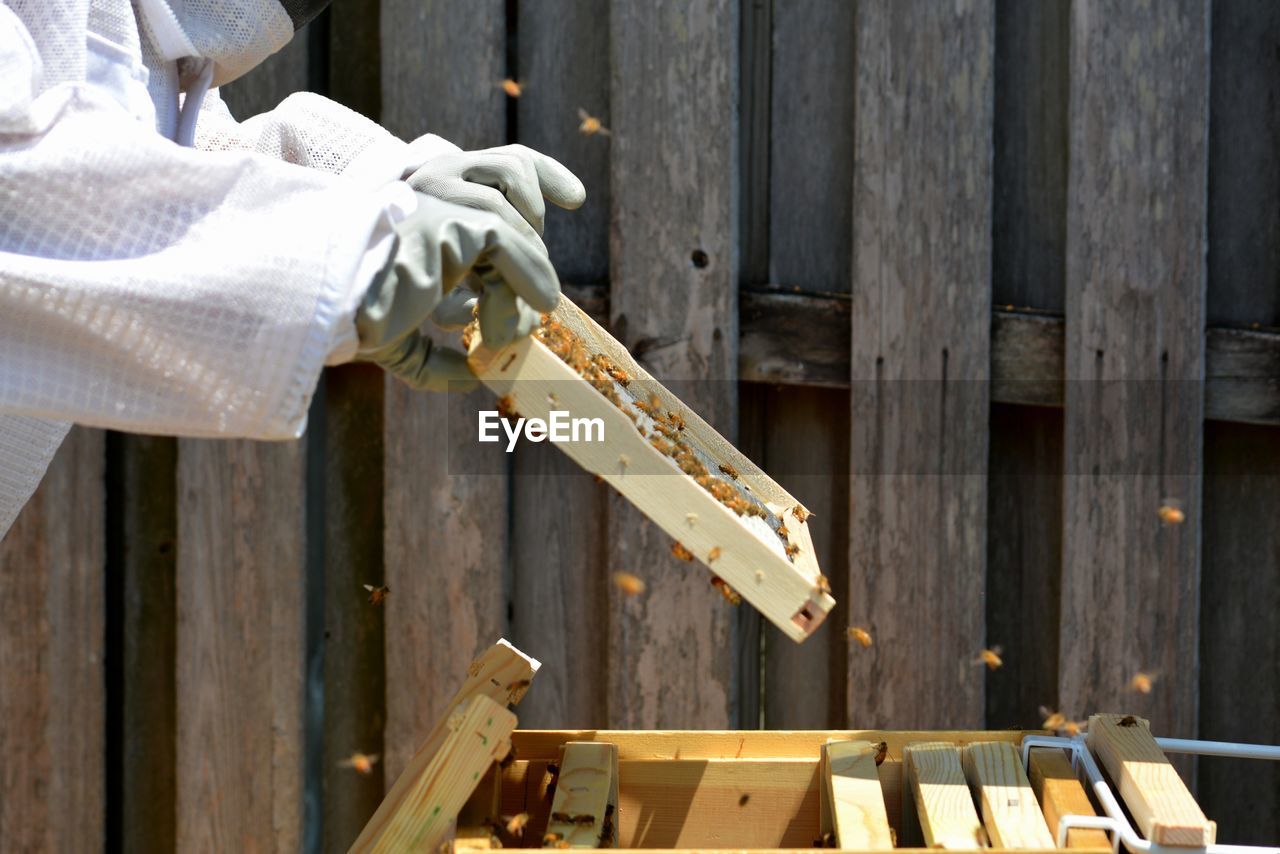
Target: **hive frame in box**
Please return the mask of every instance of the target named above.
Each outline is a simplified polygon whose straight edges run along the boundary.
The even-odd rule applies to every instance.
[[[814,633],[835,603],[817,564],[804,507],[635,362],[625,348],[566,297],[549,317],[571,332],[591,354],[603,354],[627,376],[627,397],[647,402],[655,397],[664,411],[680,413],[684,421],[680,434],[707,463],[710,472],[771,513],[769,523],[736,514],[702,487],[641,434],[636,423],[533,335],[496,351],[487,349],[477,330],[468,344],[471,366],[483,383],[523,417],[549,419],[552,410],[569,412],[572,418],[600,418],[604,426],[604,442],[572,441],[556,445],[582,467],[603,479],[797,643]],[[779,540],[774,522],[786,524],[789,541]],[[788,556],[784,541],[798,550]]]

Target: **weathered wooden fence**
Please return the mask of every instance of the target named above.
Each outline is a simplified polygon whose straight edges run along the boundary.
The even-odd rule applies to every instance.
[[[295,44],[225,93],[241,115],[269,108],[288,92],[311,87],[369,114],[406,139],[431,130],[469,149],[519,141],[559,157],[585,180],[591,198],[581,212],[549,214],[548,243],[568,292],[602,318],[645,363],[817,513],[812,531],[841,606],[803,647],[722,602],[703,574],[669,558],[665,537],[547,446],[523,446],[495,475],[455,425],[485,399],[417,396],[359,366],[326,375],[305,441],[281,446],[75,433],[1,551],[0,836],[6,849],[344,850],[402,766],[474,652],[504,634],[546,665],[519,714],[526,727],[1036,726],[1041,704],[1077,718],[1094,709],[1132,709],[1171,735],[1280,742],[1280,7],[1262,0],[1042,0],[662,0],[341,0]],[[1228,842],[1275,841],[1280,832],[1280,775],[1270,768],[1206,759],[1194,768],[1201,798]],[[649,580],[644,598],[622,599],[606,581],[620,567]],[[353,749],[385,756],[368,779],[337,765]],[[578,133],[578,107],[602,118],[612,138]],[[381,610],[366,604],[362,584],[385,581],[393,592]],[[988,673],[972,657],[1001,643],[1006,666]],[[1164,525],[1156,510],[1173,497],[1187,521]],[[845,639],[849,624],[871,628],[871,649]],[[1137,670],[1156,675],[1149,696],[1128,687]],[[527,83],[519,101],[498,89],[505,76]]]

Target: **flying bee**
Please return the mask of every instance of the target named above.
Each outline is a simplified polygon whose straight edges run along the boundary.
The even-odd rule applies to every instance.
[[[522,836],[530,817],[528,812],[522,812],[509,818],[506,822],[505,826],[508,833],[514,836]]]
[[[1147,672],[1139,671],[1129,680],[1129,688],[1134,691],[1146,695],[1151,693],[1156,678],[1156,674]]]
[[[378,606],[382,605],[391,591],[386,585],[378,586],[368,584],[363,584],[364,589],[369,592],[368,601],[371,605]]]
[[[1068,721],[1062,713],[1049,710],[1047,707],[1041,706],[1039,710],[1043,718],[1042,725],[1042,729],[1056,731],[1063,729]]]
[[[695,556],[682,544],[677,541],[671,545],[671,554],[682,561],[691,562],[695,560]]]
[[[1002,648],[998,645],[989,648],[983,649],[975,659],[974,664],[981,665],[985,665],[989,671],[994,671],[998,669],[1003,665],[1002,654]]]
[[[1068,736],[1075,737],[1087,727],[1087,721],[1078,721],[1068,720],[1063,724],[1062,731]]]
[[[720,471],[732,479],[737,480],[739,476],[735,468],[726,463],[722,463],[718,467]]]
[[[792,508],[792,513],[801,523],[805,523],[812,514],[804,508],[799,505]]]
[[[717,589],[728,603],[736,606],[741,604],[741,596],[726,582],[718,576],[713,575],[711,582]]]
[[[873,640],[869,631],[863,627],[852,626],[847,628],[847,634],[848,638],[855,640],[864,648],[868,648],[873,644]]]
[[[338,762],[338,767],[350,768],[363,776],[371,776],[374,764],[378,761],[379,754],[365,754],[358,751],[352,753],[350,757],[343,759]]]
[[[526,85],[521,81],[510,78],[502,80],[499,86],[510,98],[520,98]]]
[[[636,596],[644,593],[646,586],[645,582],[640,578],[634,574],[623,571],[614,572],[613,580],[616,587],[628,596]]]
[[[577,111],[580,119],[579,132],[587,136],[601,135],[606,136],[611,136],[611,131],[603,125],[600,119],[591,115],[580,107]]]
[[[708,563],[713,562],[719,558],[721,554],[721,548],[715,545],[710,551],[708,555]]]
[[[1182,524],[1185,520],[1185,514],[1181,508],[1181,504],[1179,500],[1175,498],[1165,498],[1162,503],[1157,512],[1161,522],[1168,526],[1172,526]]]

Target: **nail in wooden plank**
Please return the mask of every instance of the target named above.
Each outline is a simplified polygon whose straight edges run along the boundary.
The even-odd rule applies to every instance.
[[[967,781],[976,791],[984,825],[994,847],[1009,848],[1053,848],[1054,841],[1021,764],[1018,750],[1007,742],[979,742],[962,748],[962,762]]]
[[[414,755],[351,848],[352,852],[380,850],[386,841],[397,836],[402,822],[401,814],[411,811],[419,784],[426,779],[434,759],[451,733],[449,722],[468,701],[478,697],[485,697],[497,703],[519,704],[540,665],[504,640],[500,640],[470,664],[465,681],[448,705],[442,717]],[[448,817],[450,822],[461,807],[461,803]]]
[[[1146,719],[1102,713],[1089,718],[1088,746],[1106,768],[1140,831],[1148,840],[1161,845],[1185,847],[1201,847],[1214,844],[1216,836],[1216,823],[1207,819],[1187,787],[1152,736]]]
[[[969,849],[987,847],[987,837],[977,813],[962,769],[959,748],[954,744],[943,742],[926,742],[908,745],[904,750],[904,783],[910,797],[904,797],[904,816],[908,810],[908,801],[913,806],[925,847]]]
[[[564,749],[549,821],[542,847],[559,848],[609,848],[615,846],[616,839],[618,792],[618,753],[616,745],[603,742],[567,742]]]
[[[833,833],[837,848],[845,849],[892,849],[894,845],[877,768],[876,759],[879,746],[868,741],[832,741],[823,746],[821,763],[822,791],[821,803],[823,835]]]
[[[1063,816],[1072,815],[1095,816],[1096,812],[1063,751],[1041,749],[1030,752],[1030,781],[1056,845],[1059,824]],[[1066,848],[1105,848],[1110,846],[1107,834],[1101,830],[1079,828],[1067,832]]]

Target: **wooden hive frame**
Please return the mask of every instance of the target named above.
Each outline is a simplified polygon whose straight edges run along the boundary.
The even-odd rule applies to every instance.
[[[602,357],[626,379],[613,385],[622,404],[617,406],[534,334],[497,351],[486,348],[474,325],[466,338],[472,367],[484,385],[500,396],[501,406],[527,418],[550,419],[552,410],[570,413],[570,418],[599,418],[603,424],[605,442],[572,441],[556,445],[583,468],[603,479],[794,641],[802,641],[816,630],[835,603],[818,566],[807,523],[806,509],[639,365],[620,343],[565,297],[548,319],[572,335],[590,357]],[[696,454],[719,490],[734,489],[734,500],[763,509],[764,519],[734,512],[658,448],[664,440],[643,410],[653,402],[661,413],[677,413],[682,422],[678,435]]]

